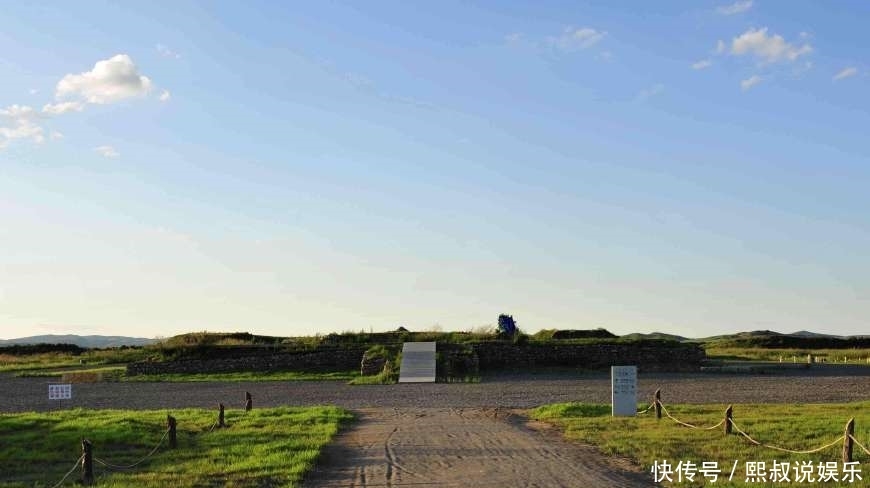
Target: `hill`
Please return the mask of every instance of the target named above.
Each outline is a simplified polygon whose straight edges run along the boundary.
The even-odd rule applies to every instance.
[[[112,336],[90,335],[86,336],[74,335],[59,335],[49,334],[4,340],[0,340],[0,346],[43,344],[72,344],[84,348],[107,348],[125,346],[142,346],[151,344],[158,341],[154,339],[118,336]]]

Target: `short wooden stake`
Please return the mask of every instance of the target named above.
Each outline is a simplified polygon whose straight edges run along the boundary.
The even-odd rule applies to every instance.
[[[728,435],[732,433],[733,406],[729,405],[725,411],[725,415],[724,430],[725,435]]]
[[[251,411],[252,409],[252,396],[250,392],[245,392],[246,403],[245,404],[245,410],[247,411]]]
[[[845,436],[842,455],[844,463],[851,463],[853,460],[853,442],[852,437],[854,434],[854,426],[855,422],[854,417],[847,422],[845,429]]]
[[[661,399],[661,393],[660,389],[656,389],[654,397],[654,401],[656,416],[657,420],[662,418]]]
[[[177,435],[176,431],[177,423],[176,419],[170,415],[167,415],[168,434],[169,440],[169,447],[173,449],[177,447]]]
[[[219,408],[218,427],[222,428],[226,426],[225,423],[225,407],[223,403],[219,403]]]
[[[88,440],[82,440],[82,449],[83,453],[82,466],[82,484],[88,486],[94,484],[93,459],[93,448],[92,443]]]

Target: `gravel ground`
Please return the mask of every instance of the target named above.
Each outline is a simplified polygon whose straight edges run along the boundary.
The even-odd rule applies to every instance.
[[[255,406],[306,405],[331,404],[347,408],[465,408],[480,407],[527,408],[554,402],[579,401],[605,403],[610,402],[610,385],[608,373],[575,375],[560,374],[486,376],[482,382],[473,384],[414,384],[351,386],[339,381],[275,382],[149,383],[128,382],[80,384],[73,385],[73,399],[60,402],[47,400],[47,378],[19,378],[0,374],[0,412],[42,411],[71,407],[151,409],[194,407],[213,408],[221,401],[230,409],[244,406],[244,391],[252,392]],[[639,398],[649,398],[656,388],[661,388],[663,403],[802,403],[870,400],[870,368],[829,366],[770,375],[724,374],[639,374]]]

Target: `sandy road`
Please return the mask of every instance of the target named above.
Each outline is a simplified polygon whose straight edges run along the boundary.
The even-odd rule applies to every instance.
[[[509,410],[493,408],[381,408],[356,411],[358,419],[351,428],[338,436],[323,454],[316,470],[309,474],[303,486],[308,488],[445,487],[601,487],[630,488],[655,486],[648,473],[644,473],[627,461],[602,455],[593,447],[564,441],[559,434],[529,423]]]

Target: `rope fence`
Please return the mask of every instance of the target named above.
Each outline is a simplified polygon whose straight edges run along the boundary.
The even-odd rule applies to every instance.
[[[859,447],[869,456],[870,456],[870,450],[862,444],[856,439],[851,435],[849,435],[850,439]]]
[[[146,455],[134,463],[127,465],[119,465],[113,464],[96,457],[94,457],[94,461],[111,469],[122,470],[131,469],[137,466],[155,454],[158,449],[163,443],[171,429],[167,429],[155,447]]]
[[[66,480],[76,469],[79,465],[79,463],[83,460],[84,456],[83,454],[74,464],[71,469],[67,472],[61,480],[52,487],[53,488],[57,488],[61,486]]]
[[[870,457],[870,450],[854,437],[854,418],[847,423],[845,433],[841,435],[831,442],[814,449],[802,450],[791,449],[758,441],[743,430],[733,421],[733,406],[729,406],[726,410],[724,418],[716,424],[708,427],[700,427],[676,418],[667,409],[661,401],[661,390],[656,390],[652,405],[645,410],[637,413],[642,414],[647,412],[654,406],[658,419],[662,418],[661,413],[676,423],[685,427],[698,430],[713,430],[725,425],[725,435],[730,434],[732,428],[749,442],[754,445],[782,452],[797,454],[812,454],[828,449],[843,442],[843,462],[852,462],[852,455],[853,445],[857,446]]]
[[[52,488],[58,488],[63,485],[75,470],[81,465],[82,477],[75,483],[85,485],[94,485],[96,481],[92,464],[96,463],[110,470],[128,470],[137,467],[155,455],[168,438],[170,448],[177,448],[177,421],[172,415],[167,415],[167,428],[157,443],[145,456],[130,464],[115,464],[93,455],[93,444],[88,440],[82,439],[82,454],[75,462],[72,467]],[[223,428],[227,427],[225,419],[225,405],[220,402],[219,407],[218,419],[203,434],[209,434],[217,428]],[[252,398],[250,393],[245,392],[246,397],[244,410],[245,414],[252,410]],[[104,471],[100,478],[106,475]]]

